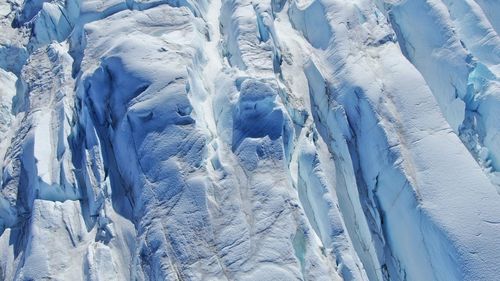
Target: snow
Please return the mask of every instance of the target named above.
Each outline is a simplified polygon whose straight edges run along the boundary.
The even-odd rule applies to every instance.
[[[0,137],[3,139],[8,131],[12,121],[13,117],[11,111],[12,105],[12,101],[16,93],[16,85],[17,77],[13,73],[0,69],[0,82],[2,86],[2,89],[0,89],[0,133],[1,133]]]
[[[496,126],[488,120],[495,120],[497,114],[488,110],[477,114],[479,108],[497,108],[498,91],[495,91],[499,82],[498,66],[500,54],[500,43],[498,34],[488,20],[488,10],[482,9],[471,1],[463,0],[446,6],[440,2],[409,1],[404,4],[399,4],[389,8],[388,13],[401,39],[400,46],[407,57],[423,75],[442,109],[445,117],[451,126],[455,130],[483,168],[497,172],[499,168],[497,161],[499,153],[497,144],[498,136]],[[434,24],[426,24],[417,28],[412,22],[418,19],[421,22],[437,23],[443,33],[433,33]],[[480,151],[488,151],[487,160],[479,157]],[[425,34],[435,34],[431,38]]]
[[[86,0],[72,1],[44,0],[0,1],[0,168],[0,280],[356,280],[497,280],[500,255],[499,223],[500,161],[500,20],[496,0],[292,0],[200,0]]]
[[[326,11],[321,1],[294,1],[290,10],[290,18],[292,23],[295,27],[295,29],[300,30],[305,38],[309,41],[314,48],[325,49],[328,47],[330,39],[333,36],[331,28],[325,16],[317,16],[320,15],[324,15]],[[300,3],[305,2],[307,3]]]

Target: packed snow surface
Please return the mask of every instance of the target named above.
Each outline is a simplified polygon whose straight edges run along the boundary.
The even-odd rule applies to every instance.
[[[273,281],[298,280],[407,281],[442,280],[494,281],[500,274],[500,1],[489,0],[0,0],[0,280],[212,280]]]

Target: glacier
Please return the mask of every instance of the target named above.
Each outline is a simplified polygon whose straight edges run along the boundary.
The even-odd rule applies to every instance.
[[[0,0],[0,280],[331,280],[376,281],[401,280],[497,280],[500,273],[500,1],[491,0]]]

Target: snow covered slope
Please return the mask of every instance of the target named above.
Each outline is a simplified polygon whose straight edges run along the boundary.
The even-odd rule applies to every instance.
[[[0,0],[0,280],[407,280],[497,280],[500,275],[500,8],[497,0],[22,0]]]

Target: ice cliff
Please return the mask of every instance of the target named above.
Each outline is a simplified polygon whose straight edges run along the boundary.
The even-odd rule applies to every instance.
[[[415,281],[446,280],[493,281],[500,277],[500,1],[491,0],[0,0],[0,280],[253,280],[342,280]]]

